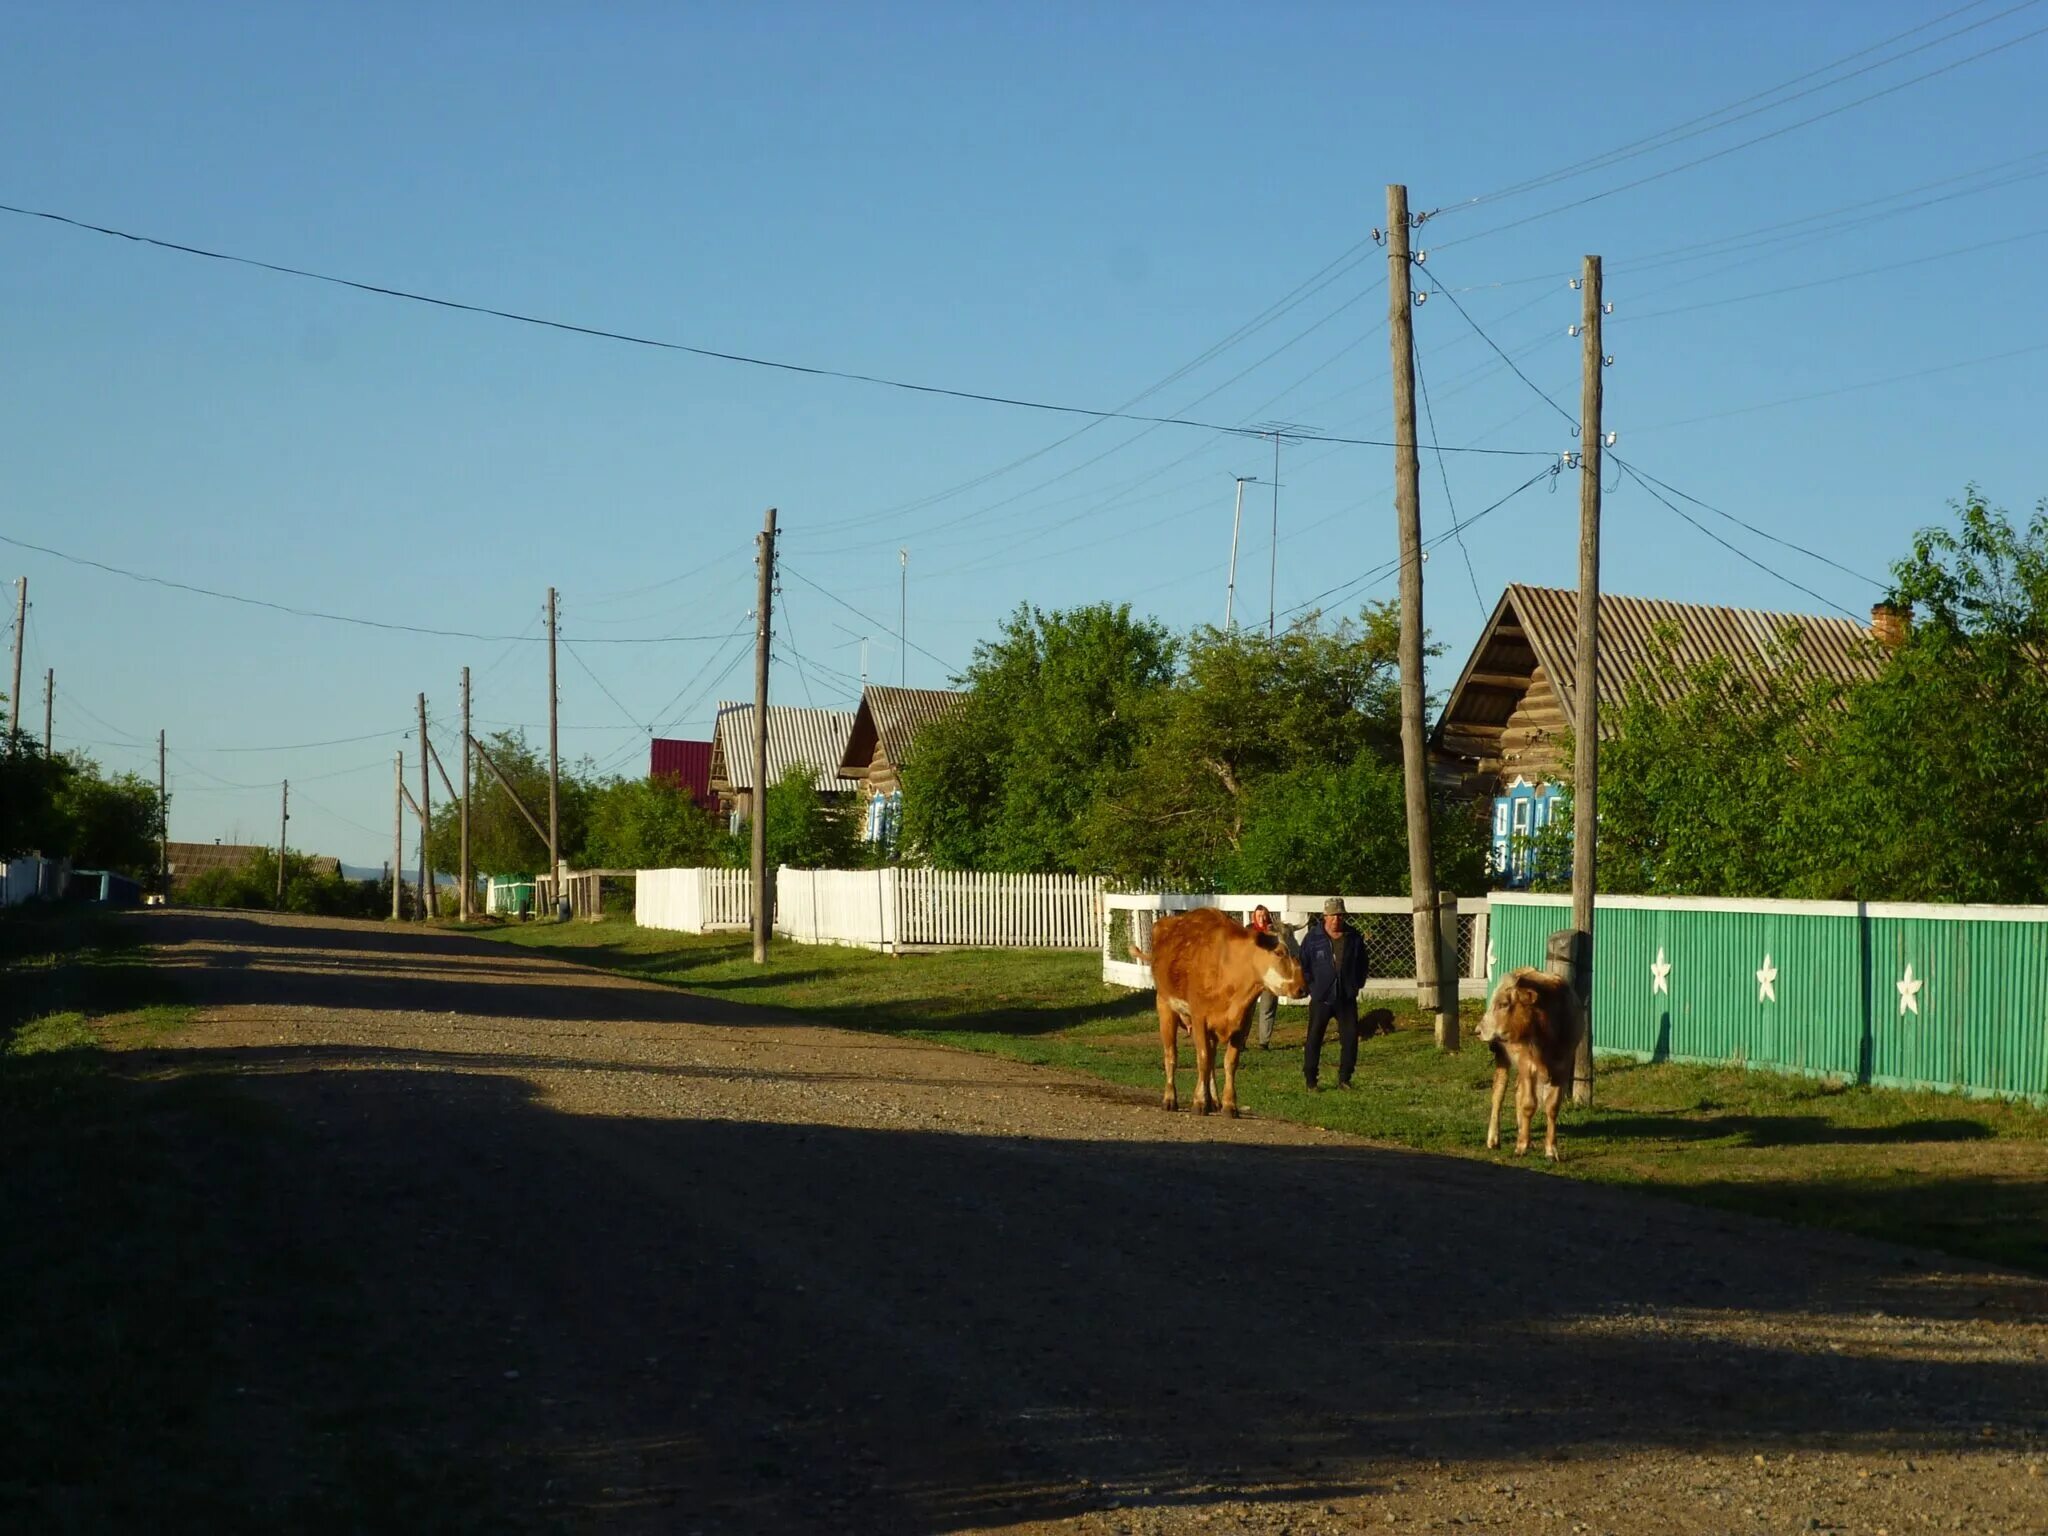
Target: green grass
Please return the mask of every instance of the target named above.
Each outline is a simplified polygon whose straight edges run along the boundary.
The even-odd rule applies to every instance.
[[[1592,1111],[1566,1111],[1561,1176],[1648,1188],[1688,1200],[2048,1271],[2048,1111],[2032,1106],[1863,1087],[1736,1068],[1602,1061]],[[644,930],[613,919],[599,923],[507,925],[489,937],[730,1001],[763,1005],[818,1021],[923,1039],[1085,1073],[1155,1095],[1162,1084],[1152,994],[1103,986],[1097,955],[1020,951],[960,951],[898,956],[778,941],[757,969],[745,935],[688,936]],[[1409,1001],[1390,1000],[1399,1028],[1362,1046],[1354,1093],[1334,1092],[1336,1042],[1327,1044],[1320,1095],[1301,1083],[1301,1011],[1285,1008],[1272,1052],[1246,1051],[1238,1092],[1246,1110],[1428,1151],[1513,1162],[1482,1147],[1492,1058],[1471,1039],[1459,1054],[1438,1053]],[[1182,1050],[1182,1103],[1190,1099],[1192,1050]],[[1481,1004],[1466,1000],[1468,1030]],[[1512,1142],[1512,1097],[1503,1117]]]

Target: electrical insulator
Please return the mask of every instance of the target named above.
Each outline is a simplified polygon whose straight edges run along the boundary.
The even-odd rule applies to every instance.
[[[1603,357],[1603,366],[1611,367],[1614,362],[1614,357],[1611,353]]]
[[[1614,310],[1612,301],[1604,301],[1602,305],[1602,310],[1603,314],[1612,315]]]
[[[1416,265],[1425,265],[1428,254],[1428,250],[1420,250],[1413,253],[1413,259]]]
[[[1612,447],[1616,445],[1618,441],[1618,432],[1610,431],[1605,434],[1604,440],[1606,447]]]
[[[1372,231],[1372,237],[1375,243],[1379,244],[1384,242],[1384,233],[1380,228],[1376,227]]]
[[[1569,281],[1569,286],[1572,291],[1580,291],[1583,281],[1579,278],[1571,278]]]
[[[1568,337],[1576,338],[1580,335],[1582,327],[1577,323],[1573,323],[1568,326]]]
[[[1425,304],[1429,295],[1427,291],[1417,291],[1413,293],[1413,302],[1418,306]]]

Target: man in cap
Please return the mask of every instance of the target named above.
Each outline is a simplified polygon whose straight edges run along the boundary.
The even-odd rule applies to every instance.
[[[1337,1087],[1349,1090],[1357,1056],[1358,1034],[1357,997],[1367,977],[1363,937],[1347,920],[1342,898],[1326,899],[1322,923],[1308,932],[1301,945],[1299,958],[1308,984],[1308,1020],[1304,1064],[1305,1081],[1312,1091],[1319,1087],[1320,1054],[1326,1028],[1333,1015],[1338,1023],[1340,1046]]]

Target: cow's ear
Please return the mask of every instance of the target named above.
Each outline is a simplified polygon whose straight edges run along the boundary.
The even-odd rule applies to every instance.
[[[1533,1008],[1539,1003],[1539,994],[1536,988],[1525,983],[1517,986],[1515,990],[1515,999],[1517,1003],[1526,1008]]]
[[[1275,935],[1269,932],[1262,932],[1255,935],[1255,939],[1259,947],[1268,950],[1276,950],[1280,948],[1279,940]]]

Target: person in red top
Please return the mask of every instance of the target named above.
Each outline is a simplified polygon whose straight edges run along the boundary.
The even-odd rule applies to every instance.
[[[1256,1022],[1256,1043],[1260,1050],[1269,1050],[1276,1023],[1277,998],[1271,991],[1262,991],[1254,1000],[1247,1012],[1247,1027]],[[1275,933],[1270,910],[1262,904],[1253,908],[1248,925],[1254,934]],[[1281,935],[1282,944],[1286,943],[1285,936]]]

